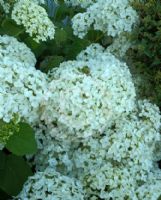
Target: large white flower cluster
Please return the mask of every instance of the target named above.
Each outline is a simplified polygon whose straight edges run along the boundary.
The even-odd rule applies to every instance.
[[[156,200],[161,194],[160,188],[161,186],[161,171],[158,169],[155,157],[155,150],[157,142],[161,141],[159,130],[161,125],[159,109],[155,106],[146,101],[139,101],[138,108],[129,115],[125,116],[118,120],[114,126],[106,130],[103,135],[94,137],[84,141],[74,153],[73,158],[78,176],[86,189],[88,195],[88,199],[115,199],[123,200],[127,198],[136,200],[147,199],[152,199]]]
[[[131,75],[126,64],[121,62],[109,53],[98,53],[96,59],[89,55],[87,60],[86,56],[79,56],[78,60],[65,62],[60,65],[59,68],[55,68],[50,75],[51,82],[49,84],[49,89],[51,96],[46,104],[41,118],[48,124],[55,122],[64,130],[68,131],[70,139],[85,138],[98,132],[102,133],[106,127],[108,127],[123,113],[128,113],[134,108],[135,102],[135,90],[132,82]],[[58,137],[67,137],[66,131],[65,134],[55,135]]]
[[[135,96],[135,90],[132,82],[131,75],[126,64],[120,61],[98,44],[93,44],[83,51],[77,56],[77,60],[62,63],[59,68],[53,69],[47,76],[34,68],[36,60],[32,53],[25,44],[18,42],[15,38],[7,36],[0,36],[0,118],[9,123],[16,114],[36,127],[36,138],[38,145],[38,151],[30,163],[37,167],[35,175],[29,178],[18,198],[21,199],[70,199],[78,200],[88,199],[95,200],[99,199],[112,200],[118,199],[119,200],[129,199],[136,200],[148,199],[155,200],[161,195],[161,173],[156,162],[161,159],[160,136],[161,118],[158,107],[145,100],[136,101]],[[46,125],[40,123],[38,127],[35,123],[39,122],[40,118],[44,121]],[[0,148],[4,148],[1,143]]]
[[[92,4],[91,6],[87,7],[86,12],[76,14],[72,20],[73,25],[74,34],[81,38],[82,38],[87,34],[89,29],[92,27],[96,30],[98,30],[102,31],[108,35],[109,36],[115,37],[124,32],[131,32],[133,25],[136,23],[137,19],[137,14],[135,10],[131,7],[128,0],[121,0],[123,1],[117,0],[99,0]]]
[[[21,63],[22,66],[23,64],[25,68],[34,67],[35,67],[36,61],[35,55],[34,55],[31,51],[24,43],[18,42],[18,40],[17,39],[13,37],[9,37],[8,35],[2,35],[4,36],[0,36],[0,60],[5,59],[12,61]]]
[[[84,200],[84,194],[82,186],[80,182],[74,179],[64,176],[59,173],[54,171],[50,168],[47,168],[45,171],[41,172],[36,172],[34,176],[30,177],[26,183],[25,184],[23,189],[17,198],[23,200],[36,200],[40,199],[47,200]]]
[[[24,26],[26,31],[36,42],[45,41],[48,39],[54,39],[55,29],[55,27],[52,21],[50,20],[46,11],[44,8],[34,1],[28,0],[19,0],[19,1],[15,3],[12,12],[12,18],[18,25],[22,25]]]
[[[1,36],[0,39],[0,86],[1,84],[0,91],[0,118],[7,122],[8,122],[13,118],[14,114],[18,114],[22,118],[31,123],[38,119],[39,108],[42,101],[46,94],[47,88],[47,79],[46,75],[32,67],[35,63],[35,57],[27,47],[25,44],[19,42],[14,38],[7,36]],[[30,66],[31,63],[31,68]]]
[[[156,200],[161,194],[161,173],[156,162],[161,159],[161,150],[160,146],[161,140],[159,131],[161,126],[161,118],[158,107],[145,100],[136,101],[135,96],[135,90],[132,82],[131,75],[126,64],[120,61],[98,44],[93,44],[83,51],[77,56],[77,60],[62,63],[59,68],[52,70],[47,76],[34,68],[35,58],[27,46],[8,36],[1,36],[0,61],[0,118],[7,122],[13,118],[14,114],[18,114],[28,122],[32,124],[40,120],[40,115],[44,123],[35,126],[38,151],[30,163],[36,167],[36,171],[35,175],[29,178],[18,198],[23,199],[72,199],[76,200],[87,199],[95,200],[99,199],[112,200],[116,199],[121,200],[127,199],[132,200],[138,200],[147,199]]]
[[[160,133],[159,132],[161,124],[161,118],[158,107],[145,100],[143,101],[138,101],[134,110],[128,114],[124,114],[119,118],[118,118],[112,126],[107,128],[102,134],[99,133],[91,137],[82,140],[73,141],[65,139],[59,140],[56,139],[56,134],[62,134],[58,127],[50,126],[46,128],[40,126],[36,133],[39,151],[35,157],[34,163],[36,166],[37,170],[44,171],[46,167],[50,167],[51,171],[56,171],[67,176],[77,178],[82,183],[85,193],[84,199],[89,199],[96,200],[100,198],[107,200],[115,199],[122,200],[126,199],[133,200],[138,200],[147,199],[156,200],[161,194],[161,172],[157,165],[157,161],[161,159],[161,155],[156,155],[156,150],[161,153],[161,148],[157,149],[157,143],[161,143]],[[27,196],[27,192],[24,188],[25,194]],[[68,135],[68,132],[63,133]]]

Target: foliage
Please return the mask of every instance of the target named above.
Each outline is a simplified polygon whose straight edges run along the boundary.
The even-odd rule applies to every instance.
[[[26,163],[22,157],[20,157],[13,155],[6,155],[5,153],[1,152],[0,153],[0,189],[10,195],[14,195],[13,196],[18,194],[22,188],[22,186],[26,180],[28,176],[32,176],[32,172],[30,168],[27,163]]]
[[[129,49],[128,56],[131,60],[130,62],[132,66],[132,72],[137,76],[141,76],[142,81],[139,86],[141,95],[144,97],[147,97],[152,100],[160,106],[161,106],[161,49],[161,0],[144,0],[142,1],[134,1],[132,5],[133,5],[134,9],[138,12],[140,18],[139,20],[139,24],[132,33],[131,38],[135,43],[133,49]]]
[[[35,153],[37,148],[33,130],[29,125],[23,122],[18,123],[16,120],[14,120],[8,123],[2,121],[2,120],[0,121],[1,127],[0,133],[1,139],[3,141],[0,141],[4,146],[5,144],[5,149],[2,150],[4,151],[0,151],[0,197],[3,197],[4,199],[8,199],[8,195],[12,195],[10,196],[16,195],[21,191],[22,187],[22,186],[28,177],[28,176],[32,175],[32,171],[27,163],[22,156],[27,154],[31,154]]]
[[[26,154],[32,154],[36,152],[36,141],[35,141],[33,129],[27,124],[25,123],[20,123],[19,126],[19,134],[15,134],[11,136],[6,145],[6,147],[9,151],[18,156],[22,156]]]

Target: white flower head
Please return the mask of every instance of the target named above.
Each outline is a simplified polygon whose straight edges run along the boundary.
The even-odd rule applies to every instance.
[[[70,136],[76,136],[82,138],[87,137],[93,134],[97,131],[101,133],[105,128],[111,126],[115,119],[123,113],[127,113],[134,108],[135,100],[135,90],[132,82],[131,75],[125,63],[122,63],[110,54],[105,53],[103,54],[98,54],[96,58],[87,59],[82,56],[82,60],[64,62],[50,74],[51,81],[49,84],[49,91],[51,92],[51,96],[45,106],[42,118],[48,124],[55,122],[63,129],[66,130],[62,136],[63,137],[68,137],[68,131]]]
[[[73,26],[74,34],[81,38],[83,38],[87,33],[92,25],[95,30],[99,30],[102,31],[108,35],[109,36],[115,37],[124,32],[131,32],[133,26],[136,22],[138,17],[136,12],[130,5],[128,0],[121,0],[123,1],[117,0],[99,0],[94,3],[88,7],[87,6],[86,12],[76,14],[72,20],[73,24]]]
[[[22,25],[24,26],[26,31],[36,42],[45,41],[48,39],[54,39],[55,29],[55,27],[51,20],[49,18],[47,13],[45,9],[37,3],[29,0],[21,0],[16,3],[15,4],[12,11],[12,18],[18,25]]]
[[[35,67],[36,61],[35,55],[32,52],[24,43],[20,42],[15,38],[7,35],[2,35],[4,36],[0,36],[0,57],[1,61],[3,59],[17,62],[21,63],[25,68],[34,67]]]

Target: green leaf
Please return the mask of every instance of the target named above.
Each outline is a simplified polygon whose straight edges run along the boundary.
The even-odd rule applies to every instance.
[[[75,40],[72,45],[69,45],[64,48],[64,52],[66,55],[68,59],[75,59],[78,54],[88,46],[90,45],[90,41],[85,39],[81,40],[83,39],[75,39]]]
[[[67,39],[67,34],[65,30],[57,28],[55,34],[55,40],[57,45],[59,45],[61,43],[66,41]]]
[[[65,5],[63,4],[60,5],[59,3],[59,6],[55,9],[54,14],[54,20],[56,21],[60,21],[64,19],[68,14],[70,9]]]
[[[22,157],[18,157],[14,155],[6,155],[2,152],[0,152],[0,161],[2,158],[3,162],[0,162],[0,188],[9,195],[14,196],[16,196],[22,189],[24,182],[27,180],[28,176],[32,176],[32,172],[29,166],[24,160]]]
[[[88,39],[89,40],[92,42],[100,42],[102,38],[103,38],[105,34],[100,31],[94,30],[89,30],[87,36],[86,36]]]
[[[35,139],[33,130],[28,124],[24,123],[20,123],[20,126],[19,133],[12,135],[9,139],[6,145],[6,147],[9,151],[18,156],[22,156],[26,154],[32,154],[36,152],[37,148],[36,142]]]
[[[57,67],[61,64],[60,63],[64,61],[64,57],[60,56],[49,56],[47,57],[46,57],[40,65],[40,70],[44,72],[47,72],[53,68]]]
[[[18,26],[13,20],[7,18],[3,20],[1,28],[1,34],[6,34],[12,36],[17,36],[23,32],[24,32],[24,28],[22,26]]]
[[[161,194],[158,199],[159,200],[161,200]]]
[[[45,49],[46,47],[45,43],[41,43],[43,42],[39,43],[35,42],[31,37],[26,37],[28,38],[24,39],[24,43],[30,48],[37,58],[38,57],[39,57]]]
[[[10,196],[2,190],[0,188],[0,199],[6,200],[11,199],[11,196]]]

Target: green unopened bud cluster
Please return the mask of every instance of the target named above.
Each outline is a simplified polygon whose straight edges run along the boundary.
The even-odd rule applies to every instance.
[[[18,117],[16,114],[13,119],[8,123],[4,122],[1,118],[0,123],[0,143],[5,144],[13,134],[17,134],[19,131]]]

